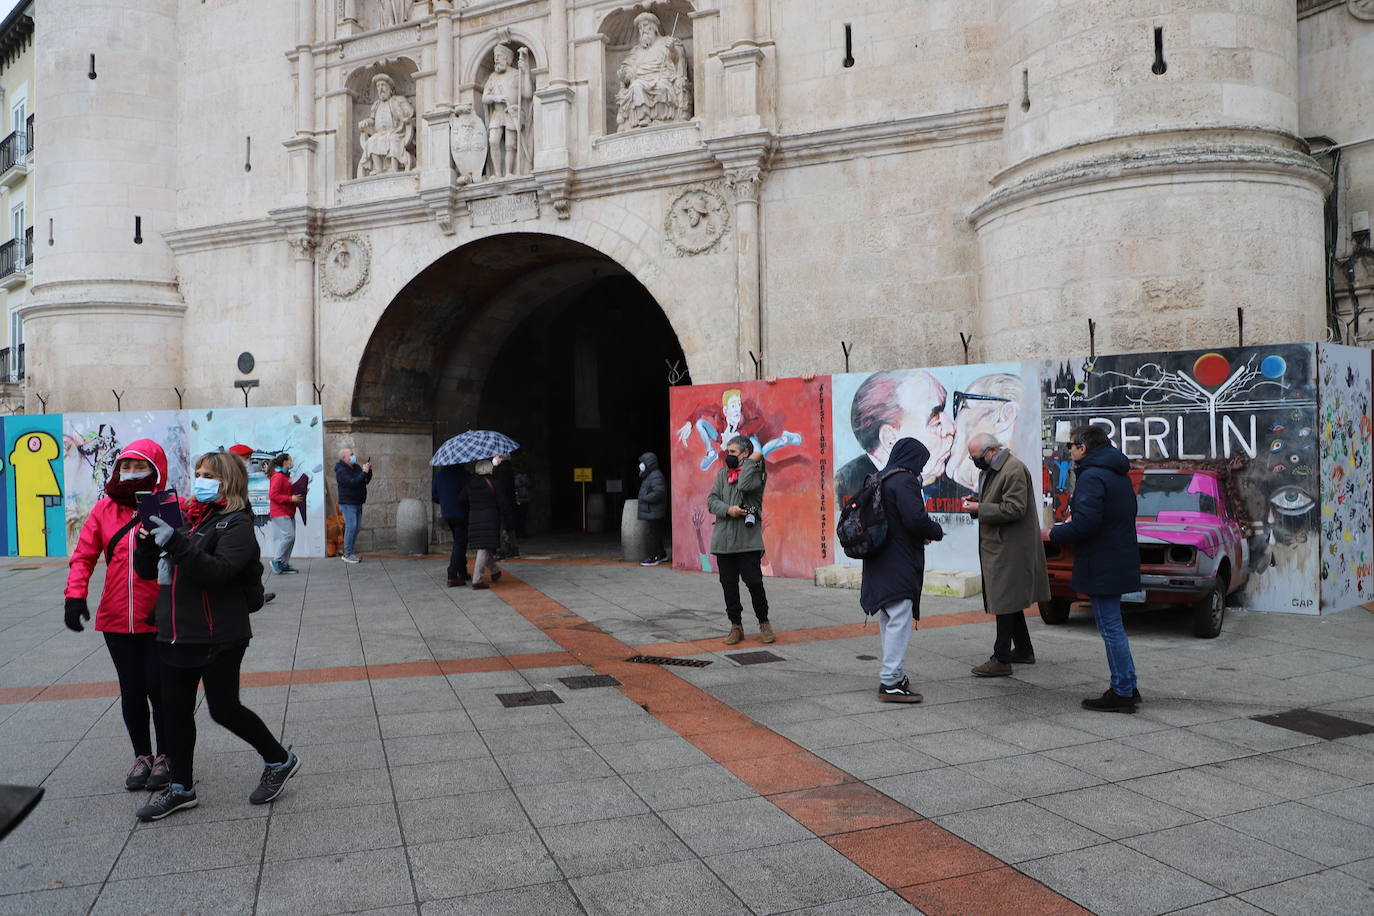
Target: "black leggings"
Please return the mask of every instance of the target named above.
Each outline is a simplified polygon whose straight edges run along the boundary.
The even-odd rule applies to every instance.
[[[207,706],[212,720],[253,746],[267,763],[281,763],[288,759],[288,753],[258,716],[242,705],[239,699],[239,671],[247,647],[247,643],[217,651],[205,664],[195,667],[179,667],[164,663],[162,667],[163,701],[170,753],[171,781],[189,789],[193,783],[193,761],[196,736],[195,711],[197,685],[203,681]]]
[[[136,756],[152,756],[152,745],[149,724],[149,708],[151,704],[153,728],[156,734],[158,754],[168,753],[163,724],[160,667],[155,633],[144,634],[104,633],[104,638],[118,677],[123,718]]]
[[[761,568],[762,551],[716,555],[717,566],[724,596],[727,615],[732,625],[740,625],[742,621],[742,607],[738,582],[743,579],[750,594],[752,607],[756,619],[761,623],[767,621],[769,609]]]
[[[995,615],[996,627],[996,635],[993,655],[999,661],[1005,663],[1010,662],[1013,652],[1022,656],[1034,654],[1029,632],[1023,611]]]
[[[451,530],[453,538],[453,545],[447,571],[447,578],[451,580],[465,580],[469,578],[467,566],[467,547],[468,539],[467,518],[446,518],[445,521]]]

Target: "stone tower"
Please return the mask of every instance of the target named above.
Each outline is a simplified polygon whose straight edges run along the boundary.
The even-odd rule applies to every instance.
[[[111,388],[142,410],[178,406],[173,387],[182,384],[182,303],[172,254],[161,234],[175,227],[177,158],[176,0],[84,0],[78,14],[40,5],[36,16],[43,46],[36,63],[36,109],[43,112],[44,153],[34,232],[37,249],[32,305],[25,310],[25,327],[30,342],[29,391],[45,394],[50,412],[115,409]]]
[[[1096,319],[1096,350],[1117,352],[1197,346],[1236,340],[1238,306],[1245,308],[1245,323],[1268,340],[1320,340],[1324,331],[1323,201],[1330,182],[1309,155],[1298,131],[1298,52],[1292,0],[1222,0],[1204,5],[1174,0],[1062,3],[1055,0],[1003,0],[1001,57],[1008,100],[1003,168],[992,177],[992,191],[973,212],[981,259],[979,319],[984,359],[1042,356],[1048,339],[1064,352],[1088,352],[1088,318]]]

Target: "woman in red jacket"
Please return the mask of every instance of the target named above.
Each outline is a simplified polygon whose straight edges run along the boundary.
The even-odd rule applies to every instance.
[[[91,620],[87,601],[89,581],[100,556],[104,556],[107,571],[96,614],[95,629],[102,633],[118,676],[123,717],[136,759],[125,780],[127,790],[160,789],[169,784],[169,763],[165,752],[156,628],[149,619],[159,593],[158,584],[135,576],[133,561],[137,523],[136,492],[167,489],[167,461],[163,449],[150,439],[133,441],[120,452],[105,491],[106,495],[96,502],[82,528],[71,558],[65,594],[65,625],[73,631],[83,631],[82,620]],[[150,705],[158,753],[154,757],[149,726]]]
[[[269,489],[269,517],[276,539],[276,555],[272,562],[272,570],[278,574],[294,574],[300,572],[289,563],[294,546],[296,534],[295,518],[296,508],[303,498],[292,491],[290,474],[293,464],[291,456],[285,452],[273,458]]]

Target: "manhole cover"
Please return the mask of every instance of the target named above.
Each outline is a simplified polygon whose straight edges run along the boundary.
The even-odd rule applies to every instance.
[[[712,664],[710,660],[639,655],[634,655],[626,660],[632,662],[668,666],[703,667]]]
[[[1328,740],[1374,733],[1374,726],[1358,721],[1304,709],[1295,709],[1279,713],[1252,717],[1253,720],[1312,736]]]
[[[783,661],[784,659],[767,650],[744,652],[727,655],[728,658],[740,665],[749,665]]]
[[[576,690],[603,687],[610,687],[619,686],[621,682],[611,675],[588,675],[558,678],[568,688]]]
[[[561,704],[562,700],[552,691],[530,691],[518,693],[500,694],[496,695],[504,707],[509,708]]]

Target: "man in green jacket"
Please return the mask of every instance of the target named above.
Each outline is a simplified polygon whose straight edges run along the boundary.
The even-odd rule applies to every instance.
[[[707,500],[708,509],[715,519],[711,540],[711,551],[715,556],[731,628],[724,641],[728,645],[736,645],[744,638],[739,583],[742,578],[749,591],[762,642],[771,644],[776,639],[768,617],[768,604],[763,582],[761,559],[764,551],[762,518],[763,500],[766,477],[761,454],[756,453],[752,442],[745,436],[736,436],[727,443],[725,467],[720,469]]]

